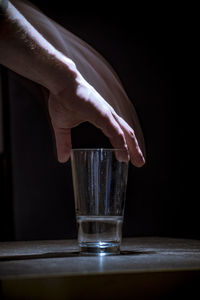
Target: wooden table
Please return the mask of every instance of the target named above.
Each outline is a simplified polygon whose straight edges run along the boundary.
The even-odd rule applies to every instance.
[[[197,293],[196,300],[200,296],[198,290],[200,282],[200,241],[168,238],[132,238],[124,239],[122,245],[120,255],[112,256],[81,256],[78,252],[76,241],[72,240],[46,241],[16,242],[10,242],[0,243],[0,278],[1,282],[0,291],[0,299],[18,299],[22,300],[41,299],[102,299],[169,299],[172,295],[175,297],[185,296],[192,300],[191,295]]]

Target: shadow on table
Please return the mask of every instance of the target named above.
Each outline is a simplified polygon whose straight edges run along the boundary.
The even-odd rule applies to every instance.
[[[74,251],[70,252],[52,252],[37,254],[28,254],[12,255],[4,256],[0,257],[0,261],[7,261],[20,260],[37,259],[54,258],[58,258],[77,257],[90,256],[91,258],[91,255],[84,254],[83,254],[78,251]],[[126,256],[128,255],[132,256],[145,255],[156,254],[156,252],[154,251],[134,251],[126,250],[124,251],[120,251],[120,254],[112,255],[113,256],[118,256],[122,255]],[[96,256],[94,255],[92,255],[92,256]]]

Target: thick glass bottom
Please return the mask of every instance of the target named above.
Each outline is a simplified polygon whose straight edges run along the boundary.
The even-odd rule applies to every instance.
[[[116,255],[120,254],[120,243],[112,242],[89,242],[85,243],[79,243],[80,253],[80,254],[85,255],[97,255],[101,256],[108,255]]]

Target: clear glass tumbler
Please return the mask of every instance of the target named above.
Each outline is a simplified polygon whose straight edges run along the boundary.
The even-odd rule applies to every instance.
[[[122,228],[126,191],[128,172],[128,163],[124,162],[120,159],[123,155],[123,150],[117,149],[73,149],[71,152],[71,161],[76,213],[76,217],[78,226],[78,242],[81,254],[105,255],[108,254],[118,254],[120,251],[120,247],[122,235]]]

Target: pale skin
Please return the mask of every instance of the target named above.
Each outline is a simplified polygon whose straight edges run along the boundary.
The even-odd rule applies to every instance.
[[[76,63],[53,47],[25,18],[9,1],[5,9],[2,4],[4,1],[0,0],[0,7],[2,12],[2,16],[0,22],[0,63],[11,69],[17,73],[37,83],[46,88],[49,92],[48,109],[55,135],[58,159],[61,162],[65,162],[69,159],[72,146],[71,139],[71,129],[83,122],[87,121],[101,129],[104,134],[108,137],[113,147],[124,150],[122,160],[126,161],[130,160],[133,165],[140,167],[144,165],[145,160],[138,144],[133,128],[130,127],[127,122],[118,115],[113,108],[82,76],[76,66]]]

